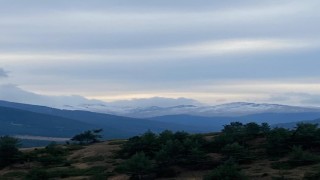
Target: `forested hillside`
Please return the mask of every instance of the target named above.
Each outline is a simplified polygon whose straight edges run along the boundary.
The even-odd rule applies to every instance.
[[[224,126],[222,133],[196,134],[191,134],[184,132],[174,132],[166,130],[158,134],[149,131],[140,136],[136,136],[125,140],[115,140],[103,142],[99,142],[101,130],[86,131],[73,137],[73,141],[63,145],[51,144],[45,148],[17,150],[18,141],[10,137],[1,137],[0,142],[0,162],[2,169],[0,173],[3,179],[81,179],[171,179],[203,179],[207,180],[254,179],[320,179],[320,130],[317,125],[309,124],[298,124],[296,128],[291,130],[280,128],[272,128],[266,123],[259,124],[253,123],[242,124],[236,121]]]

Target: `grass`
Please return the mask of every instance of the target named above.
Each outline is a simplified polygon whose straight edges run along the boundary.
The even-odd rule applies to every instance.
[[[21,178],[25,177],[27,173],[23,171],[12,171],[14,172],[10,172],[6,173],[0,177],[1,180],[4,179]]]
[[[99,155],[98,156],[94,156],[86,157],[82,158],[82,162],[95,162],[104,161],[105,160],[105,156]]]

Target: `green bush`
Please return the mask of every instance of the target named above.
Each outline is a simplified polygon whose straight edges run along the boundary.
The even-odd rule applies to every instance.
[[[3,178],[5,179],[9,179],[9,178],[13,179],[17,178],[21,179],[25,177],[27,174],[26,172],[20,171],[12,171],[14,172],[9,172],[2,175]]]
[[[42,169],[35,169],[31,170],[28,174],[27,173],[26,180],[45,180],[49,179],[49,176],[47,171]]]
[[[235,162],[231,160],[226,161],[224,164],[219,166],[208,174],[204,176],[203,180],[246,180],[247,178],[243,175],[239,169],[239,168]]]
[[[142,152],[136,154],[119,166],[118,169],[123,172],[132,176],[133,177],[141,177],[141,176],[149,174],[153,169],[153,164],[151,160]]]
[[[103,130],[102,129],[99,129],[95,130],[89,130],[82,133],[78,134],[73,137],[72,137],[71,141],[78,142],[80,144],[90,144],[94,143],[99,142],[102,137],[100,134]]]
[[[299,145],[305,148],[311,148],[315,147],[320,146],[320,131],[318,127],[318,124],[311,124],[303,123],[299,123],[293,133],[292,140],[293,145]]]
[[[294,146],[292,149],[291,153],[289,155],[289,159],[286,161],[275,162],[271,164],[272,168],[276,169],[280,169],[285,170],[292,169],[300,166],[304,166],[314,164],[320,161],[318,156],[311,153],[303,150],[301,146]]]
[[[307,180],[319,180],[320,178],[320,169],[317,170],[313,172],[307,172],[304,174],[304,178],[302,179]]]
[[[222,150],[222,153],[229,158],[231,158],[237,161],[237,162],[244,163],[250,161],[251,159],[249,150],[244,147],[245,146],[239,145],[236,141],[236,143],[226,145]]]
[[[290,144],[291,140],[292,132],[286,129],[282,128],[276,128],[272,130],[271,130],[268,135],[267,138],[267,145],[266,149],[267,153],[271,156],[275,156],[280,157],[286,155],[290,150]]]
[[[121,146],[121,150],[117,153],[123,158],[129,158],[137,153],[142,152],[146,153],[144,154],[151,158],[155,156],[156,151],[160,148],[160,144],[158,142],[158,136],[150,131],[149,131],[140,136],[136,136],[131,138]]]
[[[7,136],[2,136],[4,137],[0,137],[0,168],[1,168],[21,160],[22,154],[18,149],[19,144],[19,140],[18,139]]]

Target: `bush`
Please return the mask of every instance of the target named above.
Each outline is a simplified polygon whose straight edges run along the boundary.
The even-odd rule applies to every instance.
[[[74,136],[71,140],[74,141],[78,142],[80,144],[90,144],[94,143],[99,142],[102,137],[100,134],[103,130],[102,129],[98,129],[96,130],[89,130],[82,133]]]
[[[251,122],[245,125],[245,136],[249,137],[251,138],[256,136],[256,135],[260,134],[260,130],[261,130],[260,126],[256,123],[255,122]]]
[[[301,146],[295,146],[292,148],[292,152],[289,154],[289,158],[288,162],[290,163],[291,167],[295,167],[309,165],[314,164],[320,161],[318,156],[311,153],[307,151],[304,151]]]
[[[225,164],[219,166],[208,174],[204,176],[203,180],[246,180],[247,178],[242,174],[237,165],[234,161],[230,160],[224,163]]]
[[[144,154],[151,158],[153,158],[155,155],[156,151],[160,148],[160,144],[158,142],[158,136],[150,131],[149,131],[140,136],[136,136],[131,138],[121,146],[121,150],[118,153],[119,156],[123,158],[129,158],[134,155],[140,152],[144,152]]]
[[[136,154],[122,164],[118,169],[121,171],[125,172],[125,173],[130,175],[133,177],[139,177],[140,180],[141,178],[141,177],[150,173],[153,169],[153,164],[151,160],[142,152]]]
[[[301,146],[294,146],[292,149],[291,153],[289,155],[289,159],[286,161],[275,162],[271,164],[273,169],[281,169],[286,170],[295,168],[300,166],[304,166],[314,164],[320,161],[318,156],[311,153],[303,150]]]
[[[318,128],[318,124],[311,124],[303,123],[299,123],[293,133],[292,139],[292,143],[295,145],[299,145],[304,147],[305,148],[310,148],[315,147],[320,145],[319,140],[320,142],[320,132]]]
[[[312,172],[307,172],[304,174],[304,178],[302,179],[307,180],[319,180],[320,178],[320,169],[316,170],[318,171]]]
[[[0,137],[0,168],[1,168],[16,162],[20,159],[22,154],[18,149],[19,144],[19,140],[18,139],[7,136],[2,136],[4,137]]]
[[[307,151],[304,151],[301,146],[294,146],[292,149],[292,151],[289,156],[291,161],[305,161],[312,162],[316,163],[315,162],[319,161],[319,157],[318,156],[311,153]]]
[[[267,149],[266,147],[267,152],[270,156],[274,156],[279,157],[283,156],[289,152],[290,150],[290,142],[292,133],[288,130],[283,128],[276,128],[272,130],[271,130],[268,135],[267,138]]]
[[[29,180],[47,180],[49,177],[48,173],[46,173],[48,172],[42,169],[34,169],[32,170],[27,174],[26,179]]]
[[[239,145],[236,141],[236,143],[226,145],[222,150],[222,153],[228,157],[229,158],[231,158],[237,161],[238,162],[243,163],[247,162],[251,159],[249,150],[248,150],[243,146]]]

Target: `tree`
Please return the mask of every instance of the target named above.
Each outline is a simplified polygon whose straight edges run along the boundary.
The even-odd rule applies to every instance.
[[[238,162],[240,163],[250,161],[251,159],[250,155],[249,150],[245,148],[246,147],[239,145],[236,141],[236,143],[226,145],[222,150],[222,153],[228,157],[228,158],[232,158]]]
[[[89,130],[82,133],[74,136],[74,137],[70,140],[79,142],[79,144],[90,144],[94,143],[99,142],[102,137],[99,133],[103,132],[102,131],[102,129],[98,129],[96,130]]]
[[[17,162],[21,154],[21,153],[18,149],[19,144],[19,140],[15,138],[7,136],[2,136],[4,137],[0,137],[0,167],[4,167],[13,163]]]
[[[292,140],[295,146],[296,145],[301,145],[305,148],[309,148],[317,146],[319,146],[320,143],[319,142],[320,139],[319,134],[318,124],[300,123],[298,123],[296,128],[293,133]]]
[[[261,126],[261,131],[264,135],[265,134],[269,133],[271,129],[269,124],[267,123],[262,123]]]
[[[253,122],[249,122],[251,123],[247,123],[245,126],[246,137],[247,136],[254,137],[260,133],[260,127],[257,123]]]
[[[119,153],[119,155],[123,158],[128,158],[135,154],[140,152],[144,152],[145,155],[151,158],[153,158],[154,157],[156,152],[160,147],[160,146],[157,135],[154,133],[150,131],[148,131],[141,136],[136,136],[131,138],[124,144],[123,144]]]
[[[207,180],[246,180],[247,178],[243,175],[239,169],[237,164],[232,160],[228,160],[223,164],[219,166],[208,174],[202,179]]]
[[[288,130],[283,128],[276,128],[272,130],[271,130],[267,137],[267,149],[266,149],[269,155],[276,156],[282,156],[289,152],[290,150],[290,144],[289,144],[292,133]]]
[[[134,178],[142,179],[143,176],[148,174],[152,171],[153,167],[152,161],[142,152],[134,155],[129,159],[123,163],[121,167],[123,171],[130,175]]]

